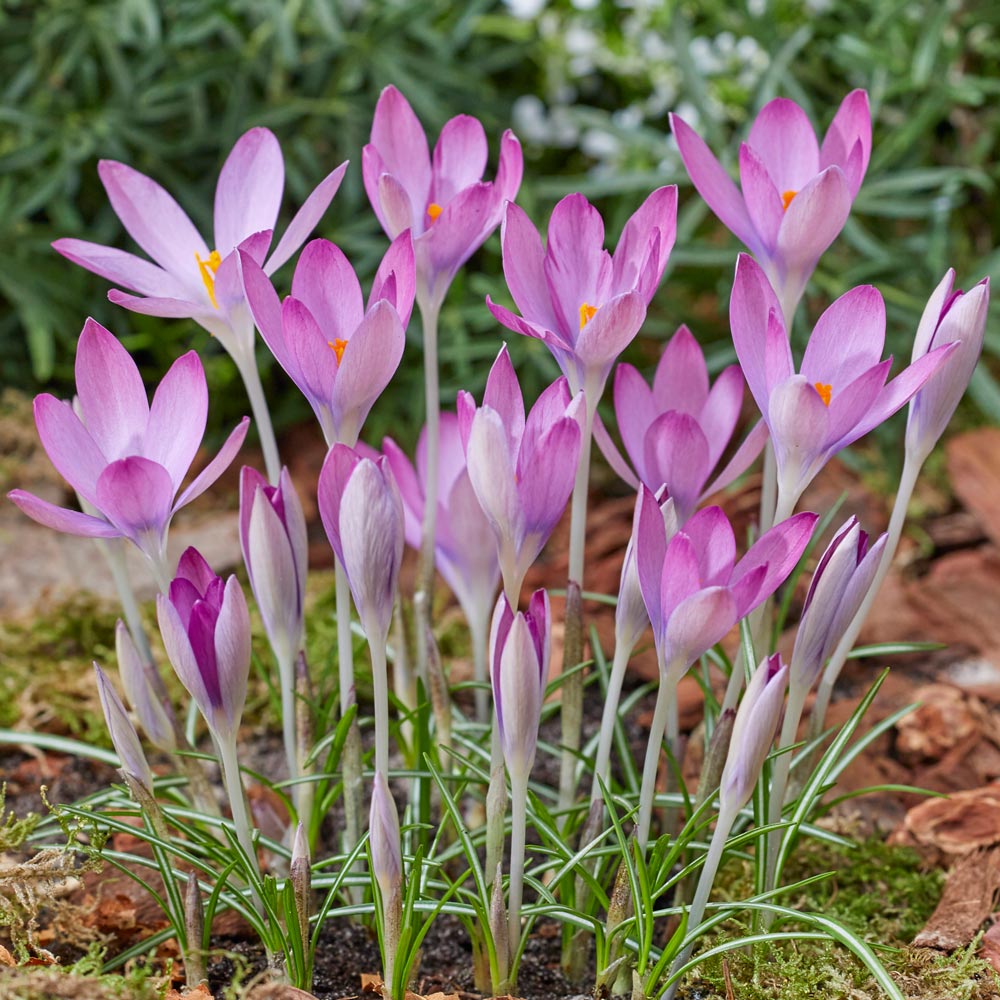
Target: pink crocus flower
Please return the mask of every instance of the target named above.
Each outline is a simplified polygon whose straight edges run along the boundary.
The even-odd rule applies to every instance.
[[[580,394],[571,399],[566,379],[561,378],[545,389],[525,419],[523,396],[505,344],[492,367],[485,390],[483,405],[477,408],[472,395],[462,390],[458,397],[458,417],[470,482],[495,537],[505,592],[511,605],[516,607],[523,577],[547,541],[563,511],[573,488],[581,442],[584,400]]]
[[[98,171],[113,208],[129,234],[152,261],[131,253],[77,239],[59,239],[52,246],[71,261],[139,294],[111,289],[109,299],[135,312],[156,316],[192,318],[209,331],[240,364],[252,361],[254,329],[244,301],[233,251],[241,247],[271,275],[295,253],[323,215],[342,181],[348,163],[344,162],[319,183],[296,214],[272,252],[268,255],[284,189],[284,164],[278,139],[267,128],[251,128],[237,141],[221,169],[215,193],[213,242],[211,248],[173,197],[155,181],[123,163],[107,160],[99,162]]]
[[[501,235],[505,278],[520,315],[486,299],[491,312],[503,325],[516,332],[542,340],[550,349],[574,392],[585,388],[590,406],[595,407],[615,359],[637,334],[666,266],[676,235],[677,188],[673,185],[655,190],[627,222],[613,256],[604,249],[604,224],[599,212],[580,194],[570,194],[558,203],[551,214],[546,247],[525,212],[514,204],[507,205]]]
[[[414,256],[409,232],[404,232],[391,244],[376,273],[366,310],[358,277],[343,252],[331,242],[317,238],[304,248],[293,275],[292,292],[282,303],[265,273],[251,255],[240,251],[239,260],[247,302],[262,336],[279,363],[307,398],[320,423],[329,446],[338,441],[353,446],[370,409],[399,366],[405,343],[405,330],[414,302]]]
[[[914,396],[910,404],[906,437],[906,450],[924,460],[942,435],[969,383],[982,350],[990,291],[988,278],[983,279],[967,292],[953,290],[954,270],[950,268],[929,299],[922,316],[915,339],[911,361],[915,362],[943,344],[954,342],[957,346],[943,364],[940,373]]]
[[[245,417],[231,433],[216,456],[182,492],[181,486],[202,442],[207,417],[208,395],[203,366],[193,350],[175,361],[157,388],[150,406],[137,366],[115,337],[93,319],[88,319],[79,338],[75,367],[78,409],[45,393],[34,398],[35,421],[43,447],[56,469],[97,515],[61,508],[19,489],[7,494],[19,508],[39,523],[70,534],[105,538],[128,537],[148,558],[164,587],[170,574],[166,566],[166,536],[172,516],[210,487],[235,457],[246,434],[249,421]]]
[[[488,153],[486,136],[480,121],[462,114],[444,124],[431,158],[425,132],[408,102],[394,86],[384,88],[376,106],[369,144],[364,147],[362,162],[364,185],[375,213],[390,240],[409,228],[413,235],[417,269],[417,298],[423,312],[438,310],[458,269],[483,243],[499,223],[505,201],[516,198],[523,171],[523,157],[518,140],[509,129],[503,133],[496,179],[492,182],[482,181]]]
[[[779,512],[790,513],[803,490],[832,456],[873,429],[902,407],[942,365],[953,345],[938,347],[918,359],[890,382],[886,382],[893,359],[880,360],[885,340],[885,308],[881,294],[871,286],[858,286],[838,298],[819,318],[805,351],[800,370],[796,372],[782,315],[776,296],[760,266],[749,256],[740,254],[730,306],[730,319],[735,348],[748,384],[769,429],[777,463],[779,492]]]
[[[641,483],[655,493],[664,485],[674,501],[677,520],[682,525],[706,497],[726,487],[742,474],[757,457],[766,439],[767,429],[763,423],[756,424],[724,468],[709,482],[736,428],[742,406],[745,382],[738,364],[722,371],[711,388],[703,351],[687,327],[682,325],[664,348],[651,387],[631,364],[619,364],[615,374],[614,399],[619,432],[635,473],[623,459],[602,425],[595,425],[595,437],[610,465],[636,490]]]
[[[795,307],[820,257],[842,230],[867,170],[871,149],[871,118],[867,93],[859,88],[845,96],[821,144],[803,109],[792,100],[777,97],[762,108],[739,152],[740,191],[699,136],[676,113],[670,116],[671,127],[692,182],[717,217],[755,254],[781,301],[784,321],[790,326]]]

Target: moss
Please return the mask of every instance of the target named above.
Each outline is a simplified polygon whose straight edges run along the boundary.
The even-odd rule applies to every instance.
[[[800,845],[784,875],[788,884],[821,872],[836,871],[833,877],[784,900],[799,910],[824,913],[872,945],[907,1000],[996,1000],[1000,981],[989,964],[976,957],[978,942],[974,942],[964,951],[948,956],[909,945],[932,912],[942,891],[943,872],[925,870],[916,853],[871,840],[848,852],[812,842]],[[723,1000],[727,997],[727,976],[740,1000],[800,1000],[811,997],[877,1000],[884,995],[864,966],[845,947],[825,941],[790,941],[774,946],[759,945],[748,952],[739,949],[706,962],[694,972],[682,997],[692,1000]],[[752,872],[748,864],[731,863],[721,872],[717,896],[738,899],[752,895]],[[749,923],[733,920],[722,926],[717,936],[703,942],[703,949],[750,933]],[[772,929],[791,932],[797,925],[788,922]]]

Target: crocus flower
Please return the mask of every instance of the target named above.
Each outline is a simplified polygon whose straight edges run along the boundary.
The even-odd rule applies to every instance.
[[[501,594],[494,611],[490,641],[492,686],[500,740],[505,762],[513,782],[527,781],[535,756],[540,717],[548,675],[550,647],[551,620],[548,593],[538,589],[531,597],[527,612],[515,614],[505,596]]]
[[[245,294],[257,326],[276,359],[307,398],[319,421],[329,445],[336,441],[354,446],[368,412],[391,378],[400,362],[405,342],[404,330],[412,311],[414,288],[413,246],[406,231],[392,243],[378,269],[365,310],[360,284],[347,258],[337,246],[323,239],[312,240],[303,250],[293,276],[291,295],[282,303],[266,275],[251,255],[240,252],[240,266]]]
[[[732,365],[721,372],[711,390],[704,354],[688,328],[682,325],[664,348],[651,387],[631,364],[619,364],[615,376],[614,397],[618,427],[634,472],[622,458],[602,426],[595,425],[595,438],[612,467],[636,490],[640,482],[656,493],[663,485],[674,500],[677,519],[682,525],[707,496],[724,488],[742,474],[757,457],[766,439],[766,425],[758,422],[723,469],[708,483],[736,428],[743,402],[744,380],[739,365]]]
[[[771,101],[760,111],[738,156],[742,194],[702,139],[676,114],[670,116],[671,127],[690,178],[713,212],[756,256],[780,299],[787,325],[819,258],[842,230],[866,172],[871,150],[871,120],[867,92],[855,89],[844,98],[820,146],[805,112],[793,101],[781,97]]]
[[[953,292],[954,270],[950,268],[927,302],[916,334],[911,361],[915,362],[942,344],[953,342],[958,345],[942,365],[939,373],[911,399],[906,438],[906,449],[924,460],[941,436],[967,387],[982,350],[989,299],[989,278],[984,278],[967,293],[957,290]]]
[[[62,532],[92,537],[128,537],[150,560],[165,586],[166,533],[174,513],[207,490],[229,465],[245,438],[249,420],[244,418],[227,439],[217,455],[182,492],[180,487],[200,446],[206,425],[208,397],[203,367],[195,351],[186,353],[171,366],[149,403],[137,366],[115,337],[101,325],[88,318],[79,338],[75,368],[79,415],[71,405],[45,393],[34,398],[35,420],[41,442],[53,465],[84,500],[100,513],[96,516],[61,508],[21,490],[12,491],[8,497],[33,519]]]
[[[171,706],[159,697],[151,684],[149,672],[156,669],[154,664],[145,662],[137,650],[127,627],[120,619],[116,627],[116,653],[119,675],[128,701],[136,715],[149,741],[158,748],[167,752],[175,750],[178,728]]]
[[[676,682],[687,668],[716,643],[742,618],[774,593],[795,566],[810,538],[818,516],[803,512],[780,523],[760,537],[741,560],[736,561],[736,544],[732,527],[720,507],[709,507],[697,512],[668,542],[665,537],[664,521],[654,497],[644,488],[636,552],[640,584],[653,629],[663,682]]]
[[[520,143],[509,129],[503,133],[496,179],[492,183],[481,181],[488,154],[486,135],[479,121],[464,114],[451,119],[443,127],[431,158],[424,130],[408,102],[394,86],[385,87],[376,106],[369,144],[364,147],[362,162],[364,185],[373,208],[390,240],[409,228],[413,233],[417,275],[417,296],[423,311],[438,310],[457,271],[499,224],[505,201],[515,199],[524,169]]]
[[[240,540],[250,582],[269,640],[280,662],[292,665],[303,641],[303,622],[308,546],[304,513],[287,469],[283,469],[277,486],[271,486],[261,474],[249,466],[243,466],[240,480]]]
[[[814,571],[798,628],[790,667],[792,688],[803,697],[818,677],[825,663],[853,619],[872,584],[884,551],[887,537],[884,533],[873,544],[869,544],[869,535],[861,529],[856,517],[852,517],[833,538]]]
[[[377,771],[373,783],[370,813],[369,842],[371,853],[372,873],[378,883],[384,900],[389,900],[393,893],[400,890],[403,874],[400,829],[397,809],[384,772]]]
[[[108,298],[133,311],[155,316],[190,317],[210,331],[234,357],[252,355],[254,330],[243,301],[233,250],[240,246],[271,274],[293,255],[321,218],[341,183],[348,163],[341,164],[311,192],[269,257],[268,252],[281,204],[284,182],[284,164],[278,140],[268,129],[252,128],[237,141],[221,169],[215,194],[213,246],[211,250],[175,199],[155,181],[121,162],[101,160],[97,169],[112,206],[128,233],[153,261],[120,250],[75,239],[58,239],[52,246],[65,257],[102,276],[139,293],[135,296],[113,288]]]
[[[559,201],[550,218],[546,248],[542,247],[540,235],[522,209],[512,203],[507,206],[502,229],[503,265],[507,283],[520,315],[486,299],[492,314],[508,329],[542,340],[550,349],[574,392],[585,388],[592,407],[596,405],[615,359],[635,336],[645,318],[646,309],[660,281],[675,240],[677,192],[676,185],[655,190],[627,222],[613,256],[604,249],[604,223],[598,211],[580,194],[572,194]]]
[[[404,545],[404,513],[399,491],[386,458],[382,457],[377,462],[361,456],[347,445],[335,444],[328,454],[319,476],[318,501],[321,519],[331,544],[346,573],[362,625],[370,640],[385,643],[388,632]]]
[[[105,720],[116,752],[119,758],[123,775],[129,780],[130,788],[134,781],[150,797],[152,797],[153,777],[138,735],[119,696],[107,676],[95,661],[94,667],[99,695]]]
[[[167,655],[180,680],[195,702],[220,744],[231,745],[235,739],[246,697],[251,655],[249,614],[245,598],[236,577],[232,575],[225,581],[216,575],[198,551],[192,547],[183,553],[167,595],[157,596],[158,621]]]
[[[847,292],[830,305],[817,322],[803,356],[800,372],[796,372],[781,311],[774,293],[760,266],[747,255],[740,255],[730,306],[730,319],[735,348],[751,391],[769,429],[777,461],[780,509],[790,511],[806,486],[833,455],[870,431],[902,407],[939,368],[951,350],[951,345],[938,347],[921,356],[891,382],[885,384],[893,359],[880,360],[885,340],[885,308],[881,294],[872,286],[860,286]]]
[[[523,397],[505,345],[500,351],[488,378],[482,407],[477,408],[473,397],[463,390],[458,397],[458,419],[472,487],[494,532],[506,597],[515,606],[523,577],[541,550],[563,512],[573,488],[580,446],[583,400],[580,394],[571,400],[566,379],[559,379],[543,391],[525,420]]]

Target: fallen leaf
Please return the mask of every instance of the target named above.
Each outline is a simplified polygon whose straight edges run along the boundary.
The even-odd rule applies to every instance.
[[[928,860],[932,862],[960,857],[1000,844],[1000,784],[982,788],[957,792],[946,798],[929,799],[909,810],[900,829],[890,837],[890,843],[914,847]]]
[[[10,952],[2,945],[0,945],[0,966],[14,967],[16,963]]]
[[[992,924],[983,937],[978,956],[990,963],[996,972],[1000,973],[1000,922]]]
[[[993,910],[1000,892],[1000,847],[996,846],[966,854],[955,866],[949,875],[940,901],[924,928],[914,939],[914,945],[950,952],[968,945],[978,932],[981,926]]]

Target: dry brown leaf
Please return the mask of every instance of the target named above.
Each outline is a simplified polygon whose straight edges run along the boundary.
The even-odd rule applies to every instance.
[[[893,833],[889,842],[915,847],[929,860],[951,859],[997,845],[1000,841],[1000,784],[982,788],[957,792],[947,798],[929,799],[909,810],[900,829]]]
[[[2,945],[0,945],[0,966],[13,967],[17,964],[10,952]]]
[[[175,989],[170,989],[165,996],[164,1000],[214,1000],[213,994],[205,983],[200,983],[193,988],[184,988],[182,992]]]
[[[966,854],[956,865],[949,875],[941,898],[934,912],[923,929],[914,940],[914,945],[950,952],[968,945],[992,911],[1000,894],[1000,847],[995,846]]]

